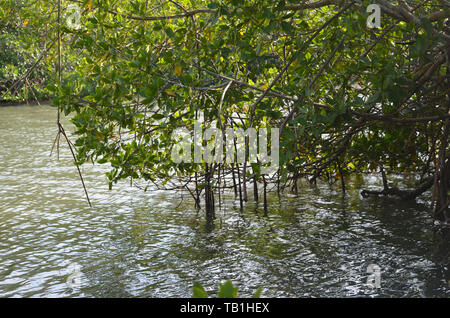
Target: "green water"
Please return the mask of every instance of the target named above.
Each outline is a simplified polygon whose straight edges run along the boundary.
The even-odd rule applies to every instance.
[[[386,297],[450,297],[449,239],[443,239],[442,231],[437,231],[429,214],[428,193],[415,202],[403,202],[384,199],[362,199],[359,194],[362,188],[375,188],[382,185],[377,176],[361,176],[347,180],[348,194],[343,197],[338,186],[319,184],[315,188],[303,183],[298,195],[270,196],[268,216],[264,216],[263,206],[250,201],[241,212],[238,203],[230,194],[225,198],[212,229],[205,224],[203,213],[197,213],[188,194],[149,190],[144,192],[126,182],[120,183],[110,192],[104,174],[108,166],[86,165],[82,168],[93,207],[88,207],[68,147],[62,143],[60,161],[48,156],[56,134],[55,109],[48,107],[2,107],[0,111],[0,222],[0,297],[190,297],[193,281],[200,281],[212,295],[220,281],[230,278],[239,288],[241,296],[249,296],[261,285],[264,297],[351,297],[355,296]],[[380,289],[367,285],[367,266],[377,264],[381,270]],[[81,270],[78,286],[67,284],[75,266]],[[406,186],[411,181],[398,176],[395,181],[400,186]]]

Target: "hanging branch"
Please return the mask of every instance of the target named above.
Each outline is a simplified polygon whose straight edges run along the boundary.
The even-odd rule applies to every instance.
[[[82,175],[80,167],[76,160],[76,156],[71,143],[62,125],[60,123],[59,125],[59,133],[63,135],[64,136],[66,140],[73,157],[75,164],[77,168],[80,179],[82,183],[83,188],[89,205],[91,208],[92,206],[87,190],[87,189],[85,185],[84,179]]]
[[[63,135],[68,145],[73,157],[85,193],[89,206],[92,207],[92,206],[85,184],[79,165],[77,162],[76,156],[71,143],[61,123],[61,106],[58,102],[57,113],[57,122],[58,132],[54,143],[52,148],[51,153],[52,154],[54,148],[55,142],[57,146],[57,158],[59,161],[60,147],[60,136]],[[61,90],[62,78],[62,74],[61,51],[61,0],[58,0],[58,30],[57,34],[58,48],[58,85]]]

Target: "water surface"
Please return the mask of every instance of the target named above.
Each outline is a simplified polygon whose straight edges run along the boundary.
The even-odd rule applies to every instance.
[[[348,193],[344,198],[338,187],[320,184],[316,187],[302,186],[297,197],[290,195],[269,197],[270,209],[265,217],[262,205],[249,202],[241,212],[238,203],[229,194],[218,211],[214,229],[206,227],[203,212],[197,212],[189,195],[154,190],[142,191],[126,182],[119,183],[110,192],[104,173],[108,166],[87,164],[82,169],[93,206],[89,208],[68,148],[63,142],[59,161],[49,155],[57,131],[55,109],[48,107],[0,107],[0,232],[0,297],[191,297],[192,282],[199,280],[213,296],[218,283],[230,278],[238,285],[241,296],[250,296],[262,285],[264,297],[450,297],[449,248],[433,225],[427,195],[415,202],[403,202],[384,199],[362,199],[359,194],[362,187],[375,188],[383,185],[376,176],[355,177],[348,181]],[[375,263],[381,270],[381,288],[369,288],[367,266]],[[72,288],[66,283],[74,268],[81,268],[81,286]],[[406,186],[408,182],[399,177],[395,180],[399,186]]]

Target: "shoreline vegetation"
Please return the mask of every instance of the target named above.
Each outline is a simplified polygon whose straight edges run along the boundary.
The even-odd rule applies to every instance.
[[[0,107],[19,106],[38,106],[43,104],[47,104],[51,103],[51,99],[40,99],[36,100],[27,100],[29,101],[23,100],[0,100]]]

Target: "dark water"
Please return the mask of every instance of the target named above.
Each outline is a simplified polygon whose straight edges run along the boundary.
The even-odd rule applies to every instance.
[[[351,297],[355,296],[384,297],[450,297],[449,248],[439,232],[435,233],[427,196],[412,203],[379,199],[362,199],[358,193],[363,187],[374,188],[382,184],[376,176],[356,177],[348,181],[348,192],[344,199],[338,187],[321,184],[314,188],[304,185],[298,197],[287,195],[279,199],[275,194],[269,197],[270,210],[266,218],[262,206],[249,201],[243,212],[232,196],[228,196],[218,211],[214,229],[209,229],[201,212],[197,213],[188,195],[151,190],[144,192],[123,181],[109,192],[104,172],[109,169],[105,166],[84,165],[83,170],[94,208],[88,207],[67,147],[63,145],[60,162],[49,155],[56,130],[54,109],[47,107],[0,107],[0,224],[0,297],[181,297],[190,297],[193,281],[200,281],[213,296],[218,284],[229,278],[238,285],[240,296],[250,296],[261,285],[264,297]],[[368,283],[367,267],[374,263],[380,270],[380,288],[372,288]],[[397,185],[406,186],[409,182],[397,177]],[[71,280],[76,273],[80,280]]]

